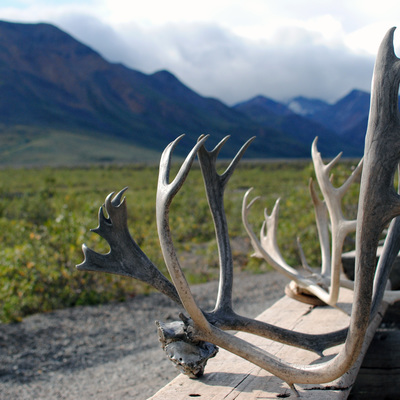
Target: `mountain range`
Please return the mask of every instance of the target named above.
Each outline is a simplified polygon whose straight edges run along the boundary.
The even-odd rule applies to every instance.
[[[297,97],[283,104],[261,95],[230,107],[217,99],[203,97],[179,81],[171,72],[163,70],[152,74],[145,74],[122,65],[108,62],[97,52],[51,24],[23,24],[0,21],[0,165],[74,165],[95,162],[138,162],[155,161],[164,147],[182,133],[187,134],[176,150],[178,156],[186,153],[201,134],[211,134],[206,147],[210,148],[226,135],[232,136],[221,152],[221,157],[232,157],[248,138],[256,136],[256,140],[246,153],[247,158],[310,158],[310,146],[315,136],[319,136],[318,147],[323,156],[330,157],[343,150],[345,156],[358,157],[362,154],[369,107],[369,94],[355,89],[333,105],[320,100]]]

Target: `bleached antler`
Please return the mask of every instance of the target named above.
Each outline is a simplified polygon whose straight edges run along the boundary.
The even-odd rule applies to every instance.
[[[265,211],[265,220],[261,232],[261,241],[258,240],[248,221],[248,214],[252,205],[257,198],[248,203],[248,198],[252,189],[250,189],[244,196],[242,207],[242,217],[243,223],[251,241],[256,256],[264,259],[277,270],[285,275],[290,279],[292,279],[299,285],[307,290],[326,303],[329,298],[329,294],[319,285],[312,279],[307,278],[300,274],[298,270],[288,265],[283,258],[279,250],[276,239],[277,219],[279,207],[279,199],[275,204],[274,208],[270,216]]]
[[[224,173],[218,175],[216,167],[217,157],[222,147],[229,137],[225,137],[212,151],[207,151],[204,145],[199,148],[198,155],[210,209],[213,218],[218,246],[220,265],[220,281],[218,295],[215,309],[209,315],[208,321],[214,321],[213,325],[224,330],[235,330],[244,331],[284,343],[314,351],[320,354],[326,348],[342,342],[345,336],[345,331],[334,332],[328,335],[309,335],[290,331],[238,315],[232,310],[232,292],[233,270],[232,255],[226,218],[224,209],[223,194],[228,181],[246,150],[254,138],[249,139],[242,147]]]
[[[316,211],[317,227],[320,239],[322,256],[321,276],[324,278],[330,278],[330,286],[329,297],[327,304],[331,305],[336,304],[338,299],[340,282],[340,275],[342,267],[341,259],[344,241],[349,233],[355,232],[357,220],[347,220],[344,216],[342,210],[342,199],[354,181],[360,176],[362,168],[363,160],[361,160],[348,179],[339,187],[334,187],[329,177],[330,171],[337,163],[341,157],[341,153],[328,164],[324,164],[320,154],[317,149],[317,140],[314,140],[312,147],[312,157],[316,175],[319,186],[323,195],[330,219],[332,242],[332,257],[330,258],[325,255],[329,253],[329,244],[326,239],[328,226],[327,227],[326,214],[318,212],[318,201],[316,201],[316,195],[312,181],[310,184],[310,191],[313,192],[312,196]]]
[[[222,330],[215,324],[211,323],[212,317],[208,318],[197,305],[182,271],[173,245],[168,218],[170,204],[188,173],[188,159],[192,160],[193,154],[192,150],[172,183],[169,183],[169,176],[171,153],[177,142],[177,140],[168,146],[161,157],[159,181],[157,197],[157,223],[163,254],[166,264],[183,305],[190,317],[189,321],[185,319],[186,330],[193,341],[204,341],[212,343],[245,358],[285,380],[291,387],[295,381],[290,378],[295,375],[300,379],[305,375],[310,382],[319,380],[327,373],[307,374],[308,369],[316,368],[305,366],[299,368],[295,368],[286,363],[279,361],[267,352],[253,347],[252,345]],[[218,317],[220,322],[234,318],[239,322],[244,320],[234,314],[231,308],[230,295],[230,284],[221,283],[227,292],[218,297],[226,301],[217,301],[217,307],[211,315]],[[215,204],[212,210],[214,217],[223,210],[221,206],[223,189],[236,161],[234,160],[225,175],[220,176],[217,180],[219,189],[207,190],[210,204]],[[211,154],[197,148],[206,138],[202,138],[194,148],[199,151],[203,172],[206,161],[210,162],[219,151],[221,144]],[[212,171],[207,171],[203,175],[207,187],[211,178],[215,180],[216,174]],[[223,270],[228,266],[223,264]],[[223,232],[227,230],[221,226]]]
[[[400,78],[400,60],[394,55],[393,44],[393,30],[391,30],[384,39],[379,51],[374,74],[374,83],[371,101],[371,110],[366,139],[364,167],[361,182],[356,238],[356,276],[354,288],[354,302],[349,329],[345,344],[336,356],[329,361],[315,365],[291,365],[282,361],[238,338],[230,335],[207,323],[196,315],[190,315],[193,320],[193,336],[209,341],[253,362],[289,383],[319,383],[328,382],[337,378],[347,371],[358,358],[364,339],[370,317],[375,267],[375,258],[380,235],[386,224],[400,214],[400,199],[393,187],[393,176],[400,158],[400,126],[397,105],[397,95]]]
[[[303,276],[299,271],[288,265],[282,256],[277,243],[277,232],[279,208],[279,198],[270,215],[264,210],[264,221],[261,231],[259,241],[254,233],[248,221],[248,213],[256,198],[248,204],[249,190],[245,195],[243,200],[242,215],[243,223],[252,243],[255,252],[254,256],[265,259],[269,264],[292,280],[299,286],[315,296],[324,303],[335,307],[339,296],[339,288],[341,283],[347,287],[354,286],[349,281],[340,279],[341,268],[341,257],[344,241],[347,235],[356,230],[356,220],[347,220],[343,215],[341,203],[344,196],[350,186],[361,173],[362,165],[362,160],[342,186],[335,188],[329,178],[330,171],[340,159],[341,153],[326,166],[323,162],[321,156],[317,149],[317,137],[312,144],[312,157],[318,183],[325,200],[321,201],[317,195],[312,179],[309,186],[311,195],[314,206],[318,232],[321,248],[322,263],[320,275],[311,274],[307,277]],[[310,269],[299,244],[303,266],[308,270]],[[332,234],[332,257],[329,236],[329,225],[328,216],[329,214]],[[307,296],[307,301],[311,300]]]

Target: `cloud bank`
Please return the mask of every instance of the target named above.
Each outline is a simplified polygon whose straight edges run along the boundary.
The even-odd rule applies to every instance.
[[[260,94],[281,101],[300,95],[332,102],[343,96],[354,88],[369,91],[373,70],[374,54],[384,34],[392,25],[389,20],[383,18],[383,6],[375,9],[357,0],[351,2],[339,0],[322,2],[311,0],[306,4],[295,1],[282,2],[254,0],[215,1],[205,0],[192,9],[182,0],[163,2],[152,0],[145,2],[133,1],[128,3],[121,0],[60,0],[56,2],[21,0],[20,7],[0,7],[0,18],[20,22],[47,22],[52,23],[94,49],[109,61],[122,63],[129,67],[149,74],[165,68],[174,74],[185,84],[202,95],[217,98],[231,105]],[[391,5],[400,12],[400,6],[390,0],[380,0],[387,5]],[[377,23],[376,17],[382,17]]]
[[[152,73],[161,69],[166,69],[173,73],[188,86],[204,96],[216,97],[230,105],[260,94],[282,101],[298,95],[334,101],[354,88],[369,91],[372,74],[374,57],[366,53],[354,53],[343,43],[325,44],[318,33],[311,33],[305,29],[297,27],[287,27],[279,30],[269,39],[254,40],[241,37],[217,25],[208,23],[179,23],[147,28],[132,23],[119,32],[93,18],[75,15],[59,19],[59,26],[99,52],[108,60],[114,62],[121,62],[127,66],[148,73]]]

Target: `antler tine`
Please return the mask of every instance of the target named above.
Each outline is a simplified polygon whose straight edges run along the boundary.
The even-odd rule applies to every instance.
[[[213,159],[216,160],[224,144],[229,140],[230,136],[231,135],[227,135],[216,145],[212,151],[209,151],[210,155],[212,152],[213,156]],[[198,139],[198,141],[199,141],[206,135],[200,135]]]
[[[263,254],[259,251],[259,247],[257,243],[258,240],[248,220],[248,215],[250,210],[253,205],[261,196],[254,197],[248,204],[248,198],[250,194],[253,190],[253,188],[249,188],[246,192],[243,198],[242,205],[242,219],[243,225],[250,239],[253,249],[255,253],[251,256],[259,258],[263,258]]]
[[[375,314],[383,297],[385,301],[391,304],[400,300],[400,290],[395,291],[387,290],[387,282],[394,262],[400,250],[400,218],[398,217],[391,221],[385,241],[381,256],[380,256],[374,279],[373,296],[371,315]]]
[[[331,283],[328,302],[329,305],[336,305],[338,298],[340,285],[341,259],[341,255],[345,238],[351,232],[355,230],[356,226],[356,220],[350,221],[345,218],[342,211],[341,203],[343,196],[348,189],[350,184],[354,181],[361,170],[362,163],[360,163],[345,184],[339,188],[335,188],[328,176],[330,171],[340,158],[341,153],[328,164],[324,165],[320,153],[317,148],[317,140],[315,139],[312,145],[312,158],[317,179],[320,188],[330,217],[332,233],[332,254],[331,263],[324,263],[324,274],[331,274]],[[321,227],[324,231],[327,228]],[[328,244],[323,243],[324,247]]]
[[[399,253],[400,247],[400,218],[398,217],[391,221],[385,241],[381,256],[378,263],[374,281],[374,295],[371,313],[375,313],[383,297],[384,301],[390,304],[393,304],[400,301],[400,290],[385,290],[387,281],[395,260]],[[400,190],[400,163],[398,166],[398,194]]]
[[[186,178],[190,170],[192,164],[196,155],[198,149],[207,139],[209,135],[204,136],[193,148],[188,155],[181,166],[174,180],[170,184],[169,180],[169,176],[171,164],[172,153],[175,148],[179,142],[185,135],[181,135],[167,146],[163,152],[160,160],[159,177],[158,187],[161,189],[164,187],[168,187],[168,197],[170,202],[176,194],[179,190]]]
[[[220,141],[212,151],[208,151],[203,144],[199,149],[198,156],[200,165],[206,190],[207,198],[214,223],[215,230],[218,247],[220,270],[220,281],[216,304],[214,312],[227,312],[232,309],[233,266],[232,253],[231,249],[227,222],[224,207],[223,196],[226,185],[247,148],[254,139],[253,137],[245,143],[222,175],[218,174],[216,168],[217,157],[223,145],[225,144],[229,137],[229,135]]]
[[[243,145],[234,158],[226,170],[221,176],[224,183],[225,185],[228,180],[229,180],[233,173],[236,167],[240,161],[247,149],[254,140],[255,136],[247,140],[245,144]]]
[[[172,239],[169,227],[169,207],[172,200],[183,184],[189,172],[191,166],[198,150],[203,144],[207,140],[208,136],[202,137],[192,149],[184,161],[177,175],[173,181],[169,184],[169,175],[172,152],[182,137],[181,135],[179,138],[169,144],[162,154],[160,162],[156,204],[156,212],[157,228],[163,257],[182,304],[196,325],[204,331],[208,331],[210,326],[202,311],[197,305],[194,299],[187,281],[183,273],[178,260]]]
[[[105,201],[106,206],[107,206],[109,202],[112,206],[117,207],[119,206],[122,201],[124,201],[124,198],[121,202],[121,199],[125,192],[127,191],[128,187],[126,187],[119,191],[112,199],[112,196],[114,192],[108,196],[107,197]]]
[[[326,174],[328,175],[331,170],[339,161],[343,153],[344,152],[341,152],[335,157],[329,163],[325,165],[322,160],[321,153],[317,150],[318,137],[315,137],[312,143],[311,150],[312,157],[313,161],[318,163],[320,166],[320,168],[324,169]]]
[[[225,188],[227,182],[232,175],[236,167],[239,163],[244,154],[248,148],[255,138],[255,136],[247,140],[237,153],[225,171],[220,175],[215,171],[216,175],[220,177],[221,183]],[[209,151],[203,146],[202,151],[204,155],[207,154],[209,159],[208,164],[215,169],[217,158],[223,146],[227,141],[230,137],[230,135],[227,135],[217,144],[213,150]],[[199,141],[203,136],[202,134],[199,138]]]
[[[266,237],[263,233],[263,245],[260,243],[250,225],[247,218],[250,207],[248,206],[247,201],[250,191],[250,190],[245,193],[242,205],[242,220],[257,256],[261,255],[261,257],[267,261],[270,265],[290,279],[294,280],[298,285],[312,293],[324,302],[328,304],[329,294],[322,288],[312,280],[304,277],[295,269],[288,265],[281,256],[279,250],[275,249],[275,242],[273,227],[275,223],[274,218],[269,220],[269,222],[272,228],[272,235],[268,236],[268,231]],[[335,305],[332,306],[342,311],[344,311]],[[268,227],[268,221],[264,224]]]
[[[303,248],[301,244],[299,236],[298,238],[297,236],[296,241],[299,253],[302,266],[308,273],[313,274],[313,272],[310,266],[307,261]]]
[[[292,269],[285,261],[280,252],[277,241],[277,233],[279,212],[280,202],[280,197],[276,201],[274,206],[270,215],[268,215],[267,208],[264,208],[264,221],[260,233],[260,241],[262,246],[268,254],[269,254],[280,264],[285,266],[285,268],[291,271]]]
[[[328,221],[328,211],[325,202],[320,200],[316,192],[313,180],[310,178],[309,185],[309,189],[314,208],[315,215],[317,228],[321,250],[321,256],[322,260],[321,267],[321,275],[324,276],[330,274],[331,268],[330,247],[330,243]]]
[[[362,158],[359,162],[357,166],[353,171],[352,173],[342,185],[338,188],[337,189],[341,197],[342,198],[349,188],[360,175],[361,175],[363,164],[364,159]]]

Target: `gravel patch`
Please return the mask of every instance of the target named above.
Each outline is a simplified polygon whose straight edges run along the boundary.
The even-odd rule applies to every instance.
[[[138,296],[125,302],[95,306],[79,307],[31,316],[17,324],[0,324],[0,399],[38,399],[42,400],[59,399],[147,399],[172,379],[179,373],[165,356],[159,345],[154,320],[177,320],[180,309],[166,297],[158,293],[153,293],[147,296]],[[259,275],[241,273],[236,275],[234,290],[235,312],[254,318],[283,295],[286,278],[274,271]],[[194,296],[204,309],[212,309],[215,301],[218,283],[211,282],[193,287]]]

